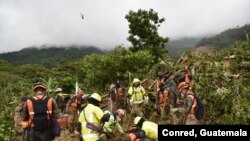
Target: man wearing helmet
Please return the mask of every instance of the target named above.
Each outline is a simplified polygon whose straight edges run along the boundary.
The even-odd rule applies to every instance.
[[[196,100],[195,100],[193,95],[194,95],[193,91],[190,88],[190,87],[189,83],[185,82],[181,82],[181,84],[180,82],[178,86],[178,90],[181,94],[181,96],[184,100],[184,103],[182,108],[179,108],[179,111],[183,112],[184,116],[184,124],[189,125],[193,125],[198,123],[197,119],[195,117],[194,112],[194,108],[196,105]]]
[[[125,88],[123,87],[122,86],[119,80],[117,80],[115,84],[114,86],[114,83],[111,87],[110,92],[110,99],[109,99],[111,103],[109,105],[109,110],[112,112],[114,112],[116,109],[123,108],[126,106],[126,99]]]
[[[87,105],[82,111],[80,114],[78,122],[79,121],[81,124],[81,131],[82,139],[85,141],[95,141],[100,139],[100,135],[102,131],[101,122],[101,118],[102,118],[104,114],[101,108],[100,107],[101,97],[99,94],[95,93],[91,94],[88,100],[89,103]]]
[[[151,140],[156,141],[158,138],[158,125],[156,123],[149,121],[147,121],[143,118],[139,116],[135,117],[134,121],[134,125],[145,132],[146,139],[147,138]]]
[[[83,104],[83,100],[82,97],[84,94],[84,92],[80,89],[79,89],[76,95],[72,96],[68,102],[66,108],[66,112],[68,115],[68,126],[70,133],[74,133],[74,132],[76,128],[78,117],[78,110],[79,112],[82,104]]]
[[[64,113],[66,106],[64,102],[64,98],[62,93],[62,89],[61,88],[57,88],[55,91],[56,98],[55,96],[56,102],[57,103],[59,110],[60,108],[61,113]]]
[[[30,98],[26,101],[26,104],[27,108],[24,108],[24,113],[23,111],[24,116],[24,120],[28,120],[27,124],[28,136],[28,140],[31,141],[51,141],[55,136],[51,134],[51,132],[50,119],[53,118],[57,119],[59,116],[59,112],[58,112],[56,103],[53,99],[46,95],[46,86],[40,83],[36,83],[34,86],[34,97]]]
[[[145,90],[141,85],[140,80],[137,78],[136,77],[133,81],[133,85],[130,87],[128,91],[129,101],[132,107],[135,112],[133,113],[140,114],[142,117],[142,110],[144,99],[148,99],[148,95],[147,97]]]
[[[124,110],[122,109],[117,109],[113,114],[108,111],[105,111],[104,114],[103,118],[101,120],[102,123],[104,123],[103,129],[104,133],[106,133],[109,139],[110,137],[111,139],[112,133],[112,128],[115,127],[120,133],[124,133],[124,132],[120,124],[119,123],[123,118],[125,114]]]

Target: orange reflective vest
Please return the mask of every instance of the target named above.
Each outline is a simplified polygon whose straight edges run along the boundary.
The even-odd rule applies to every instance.
[[[167,89],[163,90],[165,91],[159,93],[159,103],[161,107],[163,107],[169,104],[169,94]]]

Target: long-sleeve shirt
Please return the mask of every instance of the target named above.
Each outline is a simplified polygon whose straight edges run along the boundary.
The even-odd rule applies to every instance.
[[[84,140],[85,141],[90,141],[99,140],[99,133],[96,131],[92,130],[87,127],[87,122],[89,122],[93,124],[98,127],[101,125],[101,118],[102,118],[104,114],[101,108],[89,103],[80,114],[79,119],[80,124],[81,122],[82,131],[81,129],[82,137]]]
[[[121,133],[123,133],[122,127],[121,126],[117,120],[115,119],[113,115],[110,115],[110,118],[108,122],[105,122],[104,127],[103,125],[104,132],[110,133],[111,131],[112,133],[112,127],[114,127]]]

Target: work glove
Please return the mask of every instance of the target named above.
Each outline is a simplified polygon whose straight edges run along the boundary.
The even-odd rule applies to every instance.
[[[149,100],[148,96],[144,96],[144,100],[143,103],[147,105]]]

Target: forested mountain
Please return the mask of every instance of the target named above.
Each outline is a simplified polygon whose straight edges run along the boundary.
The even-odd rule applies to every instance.
[[[21,104],[20,99],[24,96],[34,96],[34,91],[33,87],[35,82],[41,82],[46,85],[47,95],[55,99],[60,95],[55,93],[56,88],[62,88],[62,98],[66,100],[66,96],[72,96],[76,94],[79,88],[86,94],[99,93],[102,97],[100,106],[105,112],[112,105],[109,94],[111,85],[119,80],[127,93],[132,85],[133,79],[137,78],[142,81],[139,83],[145,88],[146,94],[140,97],[149,96],[148,101],[142,106],[138,108],[142,112],[137,112],[137,107],[130,103],[133,98],[129,97],[124,93],[122,100],[126,112],[121,127],[127,127],[126,130],[133,124],[131,117],[141,114],[147,119],[158,124],[164,124],[183,125],[187,119],[187,114],[183,110],[183,98],[177,96],[179,104],[175,105],[170,102],[174,100],[174,91],[178,91],[182,88],[181,83],[185,83],[186,92],[192,90],[197,95],[204,105],[205,113],[199,124],[227,124],[231,125],[236,124],[240,125],[245,124],[249,125],[250,121],[250,90],[249,85],[250,77],[249,73],[250,67],[250,42],[246,40],[246,33],[249,32],[249,25],[235,29],[230,29],[220,34],[210,38],[204,38],[199,42],[200,38],[188,38],[177,40],[171,40],[166,46],[169,51],[168,55],[163,49],[167,38],[159,41],[158,38],[161,38],[156,30],[159,25],[151,25],[154,20],[146,22],[140,18],[141,16],[147,19],[153,18],[152,13],[157,17],[153,11],[149,12],[140,10],[136,13],[130,12],[133,18],[137,19],[136,22],[131,21],[132,25],[139,23],[143,26],[149,27],[150,37],[147,32],[141,32],[141,26],[136,26],[136,31],[140,33],[135,36],[135,40],[131,37],[132,41],[143,41],[146,36],[148,41],[138,45],[136,43],[131,47],[135,49],[125,47],[121,45],[108,52],[103,51],[95,47],[77,46],[58,47],[54,46],[31,47],[14,52],[0,54],[0,95],[1,99],[0,106],[0,141],[11,141],[16,136],[15,125],[20,125],[13,122],[14,115],[17,111],[15,107]],[[152,85],[156,82],[159,72],[165,72],[164,77],[167,81],[164,80],[160,86],[161,92],[168,92],[167,97],[163,96],[164,107],[161,107],[157,87]],[[183,51],[187,59],[184,61],[187,66],[187,71],[185,66],[178,62],[163,57],[174,55],[176,59]],[[200,50],[206,50],[206,47],[211,45],[224,50],[210,55],[204,54]],[[186,83],[186,77],[180,81],[177,74],[182,71],[186,71],[191,73],[191,79],[190,83]],[[69,131],[67,124],[62,128],[67,134],[61,136],[62,140],[72,141],[76,135],[72,136]],[[169,80],[178,86],[173,90],[168,84]],[[67,120],[70,116],[61,111],[62,118]],[[203,48],[195,48],[198,42],[198,46],[206,46]],[[190,51],[185,52],[186,49],[194,47]],[[199,51],[201,55],[195,55]],[[162,57],[161,59],[154,59],[158,57]],[[79,107],[84,107],[85,103]],[[236,44],[235,41],[241,41]],[[145,98],[140,101],[146,101]],[[174,111],[172,107],[176,106]],[[162,18],[159,22],[164,21]],[[23,137],[27,134],[24,132]],[[116,136],[120,137],[121,133]],[[128,136],[126,131],[125,136]]]
[[[250,25],[248,24],[246,24],[246,25],[242,27],[238,27],[230,29],[228,29],[216,35],[209,37],[203,37],[205,38],[198,37],[188,38],[174,39],[172,40],[170,39],[166,46],[166,49],[167,47],[169,53],[169,57],[174,60],[177,60],[181,55],[183,53],[188,49],[190,48],[202,46],[211,46],[216,48],[214,49],[221,50],[227,48],[231,48],[233,44],[237,41],[246,41],[246,35],[247,33],[250,34]]]
[[[0,59],[6,60],[7,61],[14,65],[29,64],[42,64],[48,67],[53,66],[55,66],[62,62],[67,61],[68,61],[82,57],[82,56],[94,53],[100,54],[104,52],[103,51],[95,47],[91,46],[65,46],[61,47],[51,46],[44,46],[37,48],[38,47],[33,47],[25,48],[19,51],[6,53],[0,54]]]
[[[174,39],[169,41],[166,46],[167,46],[168,53],[172,60],[176,60],[180,57],[182,53],[186,51],[188,49],[196,46],[196,44],[202,39],[198,37],[191,37],[193,38],[189,37],[191,38],[186,38]]]
[[[23,49],[19,51],[0,54],[0,58],[9,62],[14,65],[29,64],[35,64],[33,63],[42,64],[48,66],[55,66],[61,62],[67,61],[79,58],[85,55],[93,53],[97,53],[99,54],[104,52],[96,47],[90,46],[65,46],[61,47],[53,46],[44,46],[42,47],[31,47]],[[232,47],[232,44],[237,41],[246,41],[246,33],[250,34],[250,26],[248,23],[246,26],[229,29],[220,33],[220,34],[210,37],[205,37],[201,39],[200,37],[193,37],[177,39],[170,39],[166,46],[168,53],[169,57],[173,60],[177,60],[181,55],[185,51],[190,48],[207,45],[212,46],[219,50]]]
[[[206,45],[213,46],[217,49],[219,50],[227,48],[231,48],[233,43],[235,43],[237,41],[246,41],[246,34],[250,34],[250,24],[246,24],[245,26],[239,27],[234,28],[226,30],[217,35],[210,37],[206,37],[202,39],[201,40],[197,45],[198,46],[202,46]]]

